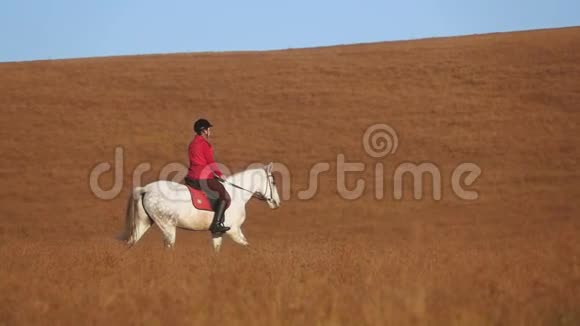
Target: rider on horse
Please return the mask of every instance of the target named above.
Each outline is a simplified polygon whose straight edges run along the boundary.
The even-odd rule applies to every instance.
[[[194,130],[196,135],[189,145],[189,158],[190,164],[188,174],[185,179],[185,183],[190,186],[195,188],[204,190],[209,196],[218,199],[214,209],[214,216],[209,229],[214,234],[220,234],[227,231],[231,228],[223,225],[225,211],[231,200],[229,195],[220,181],[223,181],[223,174],[217,165],[214,159],[212,146],[208,140],[211,134],[210,129],[212,126],[208,120],[204,119],[199,119],[194,124]]]

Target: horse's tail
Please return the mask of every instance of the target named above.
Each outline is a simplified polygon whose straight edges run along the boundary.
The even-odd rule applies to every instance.
[[[136,241],[136,234],[138,231],[138,225],[135,212],[136,210],[136,205],[142,204],[141,203],[142,196],[145,192],[145,188],[141,187],[134,187],[131,194],[128,198],[126,210],[126,220],[124,234],[120,237],[131,245]]]

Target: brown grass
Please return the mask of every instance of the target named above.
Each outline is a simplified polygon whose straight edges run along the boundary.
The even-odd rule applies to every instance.
[[[580,89],[580,27],[554,30],[272,52],[145,56],[0,64],[0,149],[0,222],[0,324],[189,324],[193,323],[262,324],[579,325],[580,321],[580,176],[579,161]],[[211,253],[208,233],[179,231],[174,251],[163,250],[160,232],[154,228],[130,251],[115,238],[123,224],[124,207],[133,168],[142,161],[154,165],[143,181],[154,181],[166,162],[186,162],[186,147],[191,135],[191,122],[202,115],[216,124],[214,142],[219,160],[238,172],[251,162],[283,161],[292,171],[292,198],[274,212],[258,201],[250,203],[245,232],[252,246],[243,249],[226,238],[222,254]],[[360,141],[367,125],[386,121],[397,130],[400,140],[398,153],[381,161],[388,173],[384,185],[392,185],[392,169],[402,161],[432,161],[440,166],[444,182],[443,200],[413,200],[408,186],[404,201],[392,200],[392,188],[387,188],[385,200],[373,200],[373,159],[366,155]],[[89,190],[88,173],[99,162],[112,160],[116,144],[126,149],[123,195],[111,201],[97,200]],[[362,198],[349,202],[336,194],[336,154],[367,164],[367,171],[355,175],[372,185]],[[476,202],[459,201],[451,192],[450,174],[460,162],[476,162],[484,171],[474,187],[481,195]],[[299,201],[295,193],[306,188],[309,167],[320,161],[330,161],[333,171],[320,176],[321,188],[313,200]],[[102,180],[103,187],[112,183],[112,173]]]

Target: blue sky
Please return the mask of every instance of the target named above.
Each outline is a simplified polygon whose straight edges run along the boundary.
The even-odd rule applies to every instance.
[[[0,4],[0,62],[117,55],[211,51],[285,49],[341,44],[411,39],[441,36],[459,35],[580,25],[580,0],[528,1],[518,0],[458,1],[451,0],[429,1],[334,1],[298,0],[282,2],[270,1],[197,1],[175,0],[160,1],[114,0],[89,1],[75,0],[3,0]]]

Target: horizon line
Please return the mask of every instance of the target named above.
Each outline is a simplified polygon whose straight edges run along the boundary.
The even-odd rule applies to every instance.
[[[472,37],[491,35],[524,33],[557,30],[580,28],[580,25],[567,25],[556,27],[545,27],[502,31],[465,34],[454,34],[400,39],[354,42],[352,43],[340,43],[324,45],[317,45],[301,47],[253,49],[225,50],[180,51],[172,52],[156,52],[134,53],[109,54],[90,56],[68,57],[49,58],[39,59],[0,61],[0,64],[21,63],[28,63],[52,61],[68,61],[98,59],[108,59],[134,57],[151,56],[184,55],[215,54],[237,54],[277,52],[306,50],[321,49],[337,47],[342,47],[407,42],[414,42],[427,40],[446,39]]]

